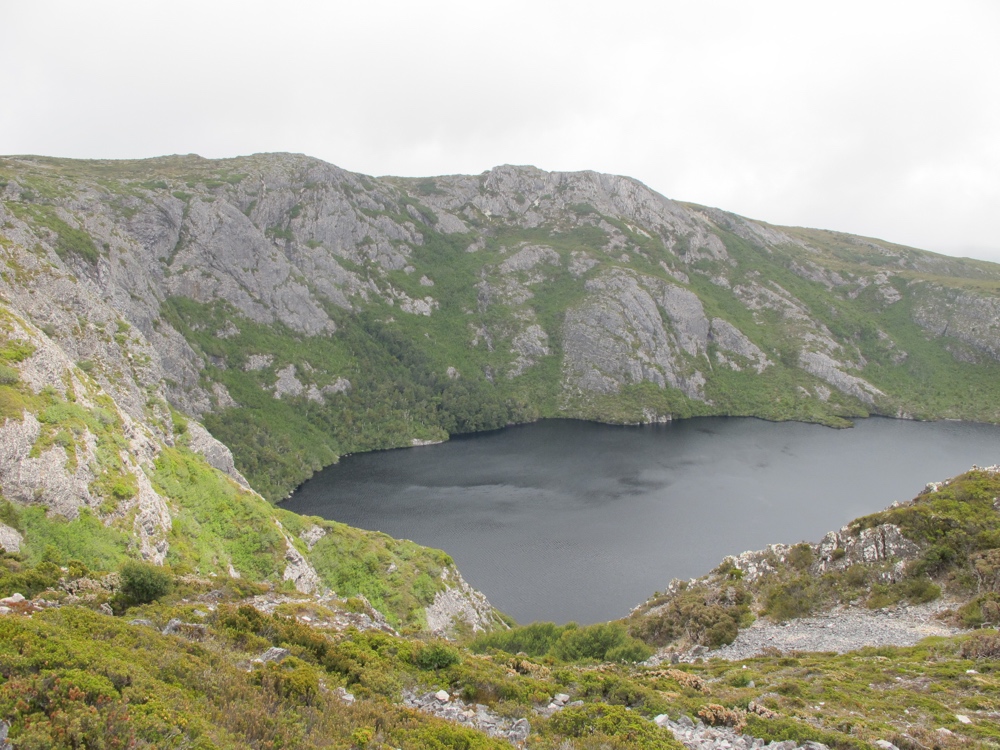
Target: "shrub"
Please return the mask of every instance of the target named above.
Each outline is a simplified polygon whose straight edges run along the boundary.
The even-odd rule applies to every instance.
[[[541,657],[548,654],[565,629],[550,622],[541,622],[522,627],[515,627],[508,631],[499,631],[478,636],[470,647],[475,653],[482,653],[489,649],[493,648],[513,654],[522,653],[532,657]]]
[[[443,643],[434,643],[425,646],[414,653],[413,660],[416,665],[425,670],[442,669],[461,663],[461,657],[455,649]]]
[[[910,602],[914,604],[928,602],[932,601],[940,597],[942,589],[927,578],[913,578],[905,581],[901,584],[903,596]]]
[[[16,593],[20,593],[29,599],[51,587],[55,586],[58,582],[61,572],[57,566],[49,562],[43,562],[33,568],[25,565],[15,558],[3,557],[0,560],[0,597],[5,597]]]
[[[746,722],[746,712],[740,709],[728,709],[721,705],[717,704],[705,704],[698,709],[698,716],[711,726],[724,726],[733,727],[736,732],[741,732],[745,728]]]
[[[119,590],[115,597],[113,604],[124,610],[129,607],[152,602],[168,594],[172,589],[172,580],[169,574],[161,568],[152,564],[135,560],[130,560],[124,563],[120,571],[121,583]]]
[[[566,629],[552,648],[551,654],[560,660],[569,661],[591,660],[603,661],[621,658],[631,661],[638,661],[646,658],[652,653],[650,649],[629,636],[625,626],[613,622]]]
[[[967,659],[1000,659],[1000,632],[996,631],[975,633],[963,643],[960,650],[960,655]]]
[[[658,614],[633,619],[630,626],[630,634],[649,644],[660,647],[681,638],[703,645],[715,648],[732,642],[736,637],[741,620],[749,614],[748,595],[742,584],[726,587],[722,592],[715,592],[700,586],[683,590],[670,599]]]
[[[570,737],[591,739],[589,747],[626,748],[642,747],[651,750],[672,750],[683,747],[673,737],[669,731],[661,728],[622,706],[590,704],[583,706],[566,708],[551,718],[551,728]]]
[[[784,621],[805,616],[811,613],[817,604],[818,593],[812,579],[807,576],[801,576],[787,582],[773,585],[768,591],[765,598],[765,612],[772,619],[776,621]]]
[[[786,560],[789,566],[797,570],[802,571],[806,570],[812,563],[814,559],[814,553],[812,547],[808,544],[803,543],[793,546],[787,556]]]
[[[974,598],[969,602],[958,609],[957,613],[960,623],[965,627],[979,627],[985,624],[1000,624],[1000,594],[989,593]]]
[[[652,649],[636,639],[629,638],[627,642],[623,644],[609,649],[604,656],[605,661],[624,663],[640,662],[649,658],[654,653]]]
[[[19,374],[17,370],[7,365],[0,364],[0,385],[13,385],[19,382]]]

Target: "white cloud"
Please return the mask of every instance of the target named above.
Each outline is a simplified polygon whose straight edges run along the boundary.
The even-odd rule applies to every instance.
[[[263,151],[301,151],[360,172],[417,175],[481,171],[500,163],[531,163],[546,169],[591,169],[632,175],[671,197],[718,206],[759,219],[857,232],[915,246],[1000,259],[1000,239],[991,225],[1000,199],[1000,63],[1000,5],[987,0],[942,3],[921,1],[806,3],[788,1],[594,2],[291,2],[36,2],[5,5],[0,26],[0,152],[112,158],[195,152],[211,158]]]

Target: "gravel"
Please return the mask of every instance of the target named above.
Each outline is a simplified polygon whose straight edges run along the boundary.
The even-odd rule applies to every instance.
[[[824,614],[780,624],[759,620],[741,632],[732,644],[696,656],[734,661],[761,655],[766,650],[844,653],[866,647],[893,646],[912,646],[928,636],[948,636],[963,632],[936,619],[935,615],[957,604],[940,600],[926,604],[875,611],[850,607],[836,609]],[[681,656],[681,661],[691,661],[695,655]]]

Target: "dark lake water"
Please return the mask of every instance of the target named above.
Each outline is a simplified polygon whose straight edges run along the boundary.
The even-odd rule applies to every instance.
[[[317,515],[448,551],[470,584],[484,592],[496,607],[523,623],[540,620],[594,622],[618,618],[676,577],[690,578],[711,570],[727,555],[777,542],[815,541],[854,518],[915,496],[927,482],[946,479],[972,466],[1000,463],[1000,426],[952,422],[922,423],[881,419],[860,420],[853,429],[838,430],[799,423],[773,423],[747,418],[702,418],[641,427],[622,427],[567,420],[549,420],[488,433],[458,437],[439,445],[349,456],[305,483],[283,507],[299,513]]]

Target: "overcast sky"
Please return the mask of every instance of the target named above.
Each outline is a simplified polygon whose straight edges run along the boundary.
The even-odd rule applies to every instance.
[[[414,176],[481,172],[500,163],[531,164],[547,170],[594,170],[630,175],[669,197],[720,207],[763,221],[848,231],[951,254],[1000,260],[1000,4],[997,0],[820,2],[748,0],[421,2],[254,2],[0,0],[0,153],[130,159],[182,152],[216,158],[271,151],[303,152],[357,172]]]

